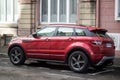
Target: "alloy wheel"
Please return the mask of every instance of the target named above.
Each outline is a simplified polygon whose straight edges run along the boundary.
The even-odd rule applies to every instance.
[[[22,49],[18,47],[15,47],[11,49],[9,53],[10,59],[11,62],[15,65],[23,64],[25,61],[25,57]]]
[[[89,65],[87,56],[85,55],[86,54],[80,51],[76,51],[74,52],[70,55],[68,63],[71,69],[72,70],[76,72],[85,72],[88,68]]]

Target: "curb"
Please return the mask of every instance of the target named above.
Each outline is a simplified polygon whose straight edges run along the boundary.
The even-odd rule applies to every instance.
[[[7,53],[0,53],[0,57],[8,57]]]

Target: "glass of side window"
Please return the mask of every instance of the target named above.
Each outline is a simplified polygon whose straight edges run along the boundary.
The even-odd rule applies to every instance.
[[[80,28],[75,28],[75,35],[78,36],[86,36],[85,30]]]
[[[74,31],[73,28],[69,28],[65,27],[67,28],[63,27],[60,27],[57,32],[57,36],[73,36]]]
[[[37,36],[42,36],[46,37],[53,36],[55,32],[56,27],[46,27],[41,30],[37,32]]]

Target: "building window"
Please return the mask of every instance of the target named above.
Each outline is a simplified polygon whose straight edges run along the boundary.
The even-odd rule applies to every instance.
[[[0,0],[0,22],[16,22],[17,21],[18,13],[18,0]]]
[[[59,22],[66,22],[66,0],[60,0],[60,2],[59,9],[60,7],[59,12]]]
[[[115,20],[120,20],[120,0],[115,0]]]
[[[41,15],[41,19],[40,17],[41,20],[41,23],[66,23],[64,24],[69,23],[76,23],[77,9],[77,0],[41,0],[40,4],[41,2],[41,9],[40,7],[41,11],[40,9],[41,13],[40,11]]]

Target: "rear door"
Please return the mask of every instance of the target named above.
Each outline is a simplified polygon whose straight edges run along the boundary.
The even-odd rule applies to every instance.
[[[66,27],[59,27],[56,33],[56,36],[52,37],[51,40],[51,46],[50,50],[51,50],[50,56],[52,57],[49,57],[53,60],[64,60],[65,58],[65,50],[68,46],[74,42],[74,38],[76,38],[72,35],[74,35],[74,28]]]

